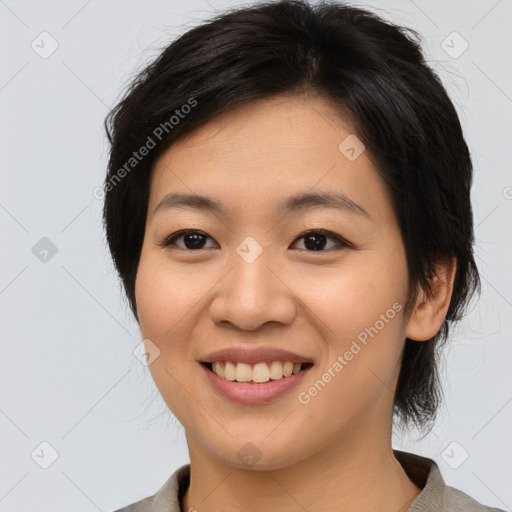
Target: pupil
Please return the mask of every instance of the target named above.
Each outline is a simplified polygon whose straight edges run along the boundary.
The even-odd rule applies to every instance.
[[[200,249],[204,243],[204,236],[200,234],[189,234],[184,236],[185,247],[186,245],[187,249]],[[188,243],[186,242],[191,242],[192,243]]]
[[[305,245],[307,249],[317,250],[322,249],[325,247],[325,236],[321,234],[310,234],[312,235],[307,235],[305,238]],[[308,242],[313,240],[313,243],[309,244]]]

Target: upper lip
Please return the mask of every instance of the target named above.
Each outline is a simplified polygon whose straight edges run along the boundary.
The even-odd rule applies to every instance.
[[[311,359],[289,351],[277,348],[267,347],[255,348],[251,349],[243,347],[236,347],[219,350],[211,353],[202,358],[200,362],[207,363],[212,363],[216,361],[223,361],[240,362],[248,364],[255,364],[267,361],[278,361],[298,363],[314,363]]]

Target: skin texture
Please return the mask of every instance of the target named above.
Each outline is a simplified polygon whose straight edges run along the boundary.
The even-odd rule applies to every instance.
[[[409,285],[404,247],[387,188],[365,152],[352,162],[337,147],[353,130],[324,99],[312,96],[290,97],[279,96],[251,103],[220,116],[179,141],[160,156],[153,171],[145,235],[136,282],[136,298],[142,336],[158,347],[160,353],[149,369],[167,405],[185,428],[191,460],[191,482],[181,507],[204,512],[223,510],[261,511],[269,508],[282,511],[405,511],[420,491],[393,456],[391,444],[392,405],[405,337],[424,341],[438,332],[449,306],[455,263],[441,267],[432,298],[420,293],[410,319],[398,312],[308,404],[299,403],[297,394],[308,389],[350,346],[359,334],[377,322],[394,304],[405,305]],[[213,351],[238,346],[283,348],[307,357],[315,363],[300,385],[271,402],[252,406],[234,403],[215,392],[198,361]],[[366,210],[370,217],[345,210],[321,207],[285,214],[276,211],[274,206],[297,192],[340,191]],[[223,202],[231,209],[227,215],[190,208],[154,209],[168,192],[197,193]],[[312,228],[336,233],[350,244],[344,247],[328,236],[324,250],[313,251],[301,235]],[[183,236],[167,247],[160,245],[172,234],[185,228],[205,233],[204,249],[187,249]],[[262,254],[249,264],[235,250],[248,235],[260,243]],[[249,468],[236,455],[249,441],[258,448],[260,459]]]

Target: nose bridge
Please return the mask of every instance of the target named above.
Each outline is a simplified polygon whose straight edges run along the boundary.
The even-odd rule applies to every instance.
[[[227,321],[243,329],[253,330],[268,322],[290,323],[295,315],[295,302],[291,293],[276,275],[272,263],[274,256],[269,249],[264,249],[253,237],[247,237],[239,245],[230,257],[229,265],[232,269],[219,284],[218,292],[210,307],[213,322]]]

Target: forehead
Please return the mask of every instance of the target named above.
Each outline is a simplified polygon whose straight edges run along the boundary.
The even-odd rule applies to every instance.
[[[167,193],[173,191],[228,198],[229,203],[238,202],[240,206],[261,204],[267,199],[274,202],[280,197],[307,191],[334,191],[344,193],[358,203],[365,203],[365,197],[371,197],[375,208],[385,208],[389,199],[385,185],[349,121],[341,116],[327,100],[319,97],[300,97],[279,96],[253,102],[222,114],[179,140],[163,153],[155,163],[151,179],[150,212]],[[355,149],[356,159],[353,151],[347,153],[347,149]]]

